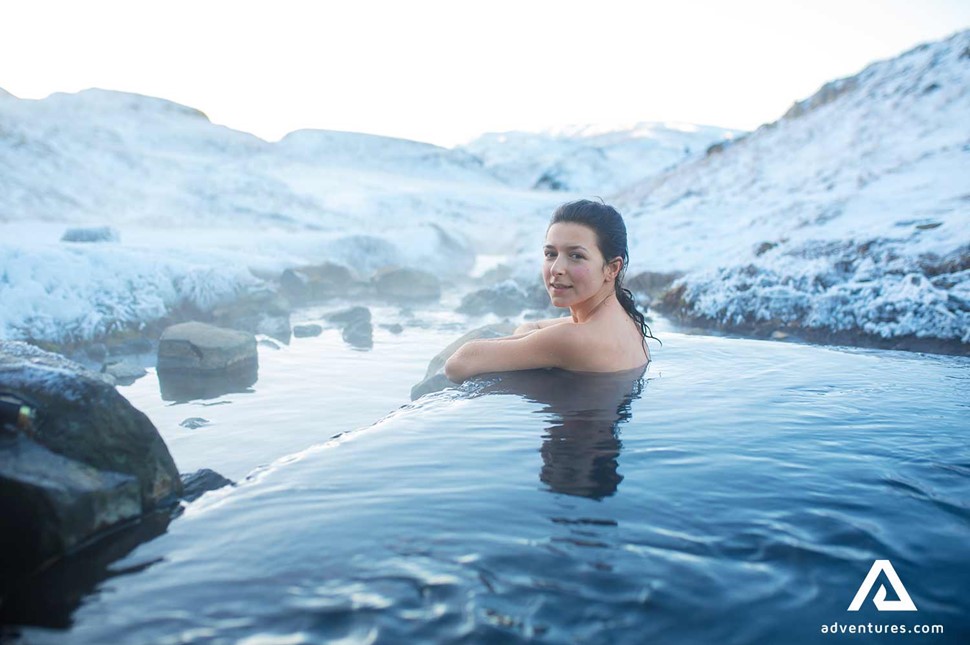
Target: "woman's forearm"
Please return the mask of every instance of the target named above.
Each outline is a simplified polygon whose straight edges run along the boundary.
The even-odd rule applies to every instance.
[[[495,338],[481,339],[477,339],[467,342],[457,349],[447,361],[444,367],[446,377],[455,382],[460,383],[468,376],[465,370],[466,362],[469,353],[474,354],[474,346],[479,343],[489,343],[519,339],[528,335],[538,330],[533,329],[524,333]]]

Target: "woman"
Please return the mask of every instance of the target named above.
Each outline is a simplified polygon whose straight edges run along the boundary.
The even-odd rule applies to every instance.
[[[525,323],[517,328],[511,337],[470,341],[457,350],[446,362],[445,375],[455,383],[484,373],[552,367],[581,372],[614,372],[642,368],[651,360],[645,338],[654,338],[641,313],[636,309],[631,292],[621,286],[628,260],[626,228],[619,213],[611,206],[586,200],[562,204],[553,214],[546,235],[542,275],[553,306],[570,308],[571,316]]]

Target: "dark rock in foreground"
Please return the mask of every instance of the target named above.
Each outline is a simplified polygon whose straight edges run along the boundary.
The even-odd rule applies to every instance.
[[[189,502],[193,501],[202,496],[206,492],[219,489],[225,486],[234,486],[235,483],[216,472],[210,469],[204,468],[193,473],[181,475],[184,491],[182,497],[183,501]]]
[[[0,431],[0,517],[4,517],[4,529],[0,534],[0,569],[8,573],[26,572],[78,546],[99,533],[178,497],[183,488],[172,457],[152,423],[99,375],[59,355],[49,353],[25,343],[0,341],[0,390],[38,409],[35,423],[15,427],[7,423]]]

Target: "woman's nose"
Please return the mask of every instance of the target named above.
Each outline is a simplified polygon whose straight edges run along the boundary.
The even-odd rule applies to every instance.
[[[564,271],[559,261],[560,258],[557,258],[554,262],[550,270],[551,274],[556,275],[560,275],[564,273]]]

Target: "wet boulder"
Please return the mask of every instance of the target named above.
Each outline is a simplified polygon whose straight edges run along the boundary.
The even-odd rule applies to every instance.
[[[116,359],[105,362],[102,367],[101,373],[109,376],[114,379],[116,385],[129,385],[147,374],[147,370],[143,367],[127,359]]]
[[[346,266],[331,262],[326,262],[322,264],[286,269],[280,277],[280,287],[283,294],[293,302],[304,303],[328,299],[328,298],[359,295],[368,290],[368,285],[356,277]]]
[[[662,297],[673,282],[684,275],[682,272],[659,272],[645,271],[637,274],[628,278],[625,282],[624,287],[628,288],[632,293],[645,296],[651,301]]]
[[[373,329],[371,313],[367,307],[361,306],[355,306],[325,315],[325,319],[340,326],[343,340],[356,348],[371,348],[373,344]]]
[[[213,324],[220,327],[242,330],[257,334],[267,335],[286,343],[290,342],[290,302],[286,297],[272,288],[263,287],[248,292],[227,303],[214,308],[211,313]]]
[[[256,382],[258,375],[258,360],[256,339],[252,333],[229,329],[194,321],[171,326],[164,331],[159,342],[157,368],[163,400],[181,401],[219,396],[226,393],[243,391]]]
[[[0,422],[0,516],[6,520],[0,539],[0,570],[24,573],[70,550],[107,529],[171,501],[182,493],[182,483],[171,455],[150,420],[133,406],[103,377],[61,356],[21,342],[0,341],[0,388],[7,402],[16,401],[37,412],[34,419],[15,423],[7,418]]]
[[[431,301],[439,299],[441,295],[441,282],[435,275],[418,269],[408,268],[387,268],[380,271],[373,277],[372,281],[379,295],[390,300],[401,301],[420,300]]]
[[[231,370],[241,364],[257,361],[256,341],[253,334],[234,329],[222,328],[199,322],[193,321],[170,326],[164,331],[159,342],[157,367],[159,371],[183,370],[201,373]]]
[[[492,313],[502,316],[515,316],[530,307],[532,301],[528,294],[512,279],[509,279],[483,289],[477,290],[464,296],[457,312],[473,315],[480,315]]]
[[[310,323],[306,324],[302,324],[294,325],[293,330],[293,336],[300,338],[313,337],[318,336],[322,333],[323,329],[321,325]]]

